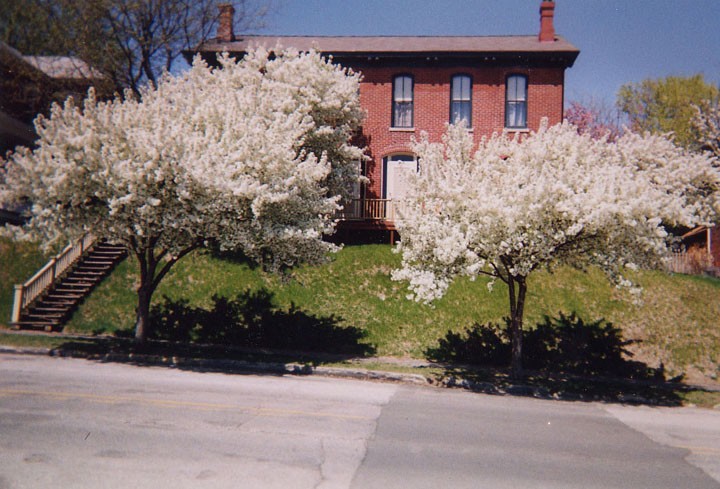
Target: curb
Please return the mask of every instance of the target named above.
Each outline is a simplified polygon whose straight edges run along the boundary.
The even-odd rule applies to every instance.
[[[604,401],[600,398],[590,398],[572,393],[551,393],[545,387],[520,384],[499,386],[489,382],[477,382],[453,375],[439,379],[434,379],[418,374],[351,368],[313,366],[299,363],[266,362],[239,360],[191,358],[186,357],[122,353],[112,353],[96,354],[72,350],[26,347],[0,346],[0,354],[32,355],[62,358],[75,358],[96,361],[203,371],[214,372],[305,376],[315,375],[325,377],[407,384],[411,385],[458,389],[490,395],[506,395],[549,400],[580,401]],[[623,404],[638,405],[657,405],[652,400],[632,394],[621,394],[615,401]],[[705,390],[703,386],[686,386],[700,389]],[[713,409],[720,409],[720,404]]]
[[[422,386],[431,386],[443,388],[452,388],[493,395],[508,395],[549,399],[563,399],[552,395],[544,388],[524,385],[512,385],[502,388],[486,382],[474,382],[458,377],[452,376],[437,380],[418,374],[403,373],[355,368],[325,367],[316,367],[306,364],[274,362],[254,362],[242,360],[189,358],[185,357],[138,354],[112,353],[96,354],[60,349],[0,346],[0,353],[36,355],[63,358],[77,358],[103,362],[123,363],[144,366],[161,366],[170,368],[202,370],[208,372],[226,372],[305,376],[315,375],[319,376],[359,380],[399,383]]]
[[[0,346],[0,353],[36,355],[63,358],[76,358],[104,362],[122,363],[143,366],[160,366],[169,368],[201,370],[207,372],[254,373],[263,374],[305,376],[313,375],[347,379],[399,383],[414,385],[461,389],[473,392],[494,395],[507,395],[560,400],[566,397],[549,394],[546,388],[524,385],[510,385],[503,388],[487,382],[476,382],[454,376],[447,377],[439,380],[429,378],[419,374],[403,373],[355,368],[325,367],[316,367],[306,364],[274,362],[254,362],[242,360],[218,359],[206,359],[155,355],[115,353],[95,354],[71,350],[21,347],[21,348]]]
[[[415,374],[359,369],[332,367],[316,367],[304,364],[275,362],[254,362],[242,360],[185,358],[185,357],[118,353],[92,354],[69,350],[43,348],[15,347],[0,346],[0,354],[13,354],[46,356],[62,358],[78,358],[103,362],[126,363],[147,366],[163,366],[171,368],[200,369],[207,371],[253,373],[269,373],[279,375],[292,375],[303,376],[316,375],[329,377],[402,383],[418,385],[432,385],[431,380],[419,374]]]
[[[7,354],[30,355],[47,356],[51,355],[51,349],[46,348],[20,347],[15,347],[0,345],[0,354]]]

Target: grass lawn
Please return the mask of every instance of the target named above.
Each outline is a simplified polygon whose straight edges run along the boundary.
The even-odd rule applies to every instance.
[[[267,293],[274,311],[294,312],[321,319],[336,328],[352,328],[364,333],[363,342],[371,345],[376,355],[423,358],[427,349],[433,347],[450,331],[461,331],[475,323],[500,322],[507,313],[507,291],[503,284],[497,283],[493,292],[488,292],[486,280],[457,280],[444,298],[429,306],[408,301],[406,284],[390,281],[389,274],[401,261],[388,245],[346,246],[331,263],[320,267],[301,267],[293,271],[289,280],[266,274],[245,264],[215,258],[204,252],[197,252],[182,259],[164,280],[154,297],[155,305],[167,300],[197,308],[213,308],[213,295],[233,299],[240,294],[262,291]],[[637,358],[655,367],[662,363],[669,373],[709,378],[717,377],[720,358],[720,280],[642,271],[634,277],[644,288],[643,303],[637,306],[626,292],[616,290],[597,269],[584,272],[564,268],[553,274],[540,272],[530,277],[525,322],[531,326],[547,315],[575,313],[587,322],[603,318],[622,328],[625,338],[640,341],[629,347]],[[66,332],[99,334],[132,331],[137,274],[133,259],[123,262],[108,279],[104,281],[80,308],[66,328]],[[2,241],[1,246],[0,322],[9,319],[12,297],[12,283],[26,280],[45,260],[28,248]]]
[[[9,321],[12,313],[12,304],[14,292],[14,285],[26,281],[48,261],[49,257],[38,251],[38,247],[34,244],[14,242],[4,238],[0,238],[0,325]]]

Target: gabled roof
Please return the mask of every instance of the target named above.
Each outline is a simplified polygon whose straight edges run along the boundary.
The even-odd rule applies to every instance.
[[[40,112],[46,112],[52,101],[62,102],[69,95],[82,96],[91,84],[98,84],[104,81],[102,74],[78,58],[67,56],[26,56],[0,40],[0,154],[4,154],[6,150],[14,148],[18,144],[30,146],[37,137],[30,123]]]
[[[22,58],[47,75],[53,78],[64,79],[81,79],[83,80],[97,78],[103,78],[102,74],[93,68],[84,61],[76,57],[66,56],[33,56],[27,55]]]
[[[14,71],[31,72],[35,72],[39,76],[45,76],[59,80],[83,80],[100,79],[104,77],[99,71],[93,68],[80,58],[69,56],[43,56],[23,55],[18,51],[0,40],[0,62],[5,65],[12,66]]]
[[[579,53],[579,49],[558,35],[553,42],[540,42],[537,35],[517,36],[276,36],[240,35],[233,41],[227,42],[216,39],[203,43],[195,51],[204,54],[225,52],[234,53],[244,53],[254,47],[263,46],[271,49],[277,47],[292,47],[302,51],[314,49],[322,53],[342,58],[440,56],[444,57],[495,56],[530,55],[534,57],[550,57],[563,59],[567,67],[571,66]]]

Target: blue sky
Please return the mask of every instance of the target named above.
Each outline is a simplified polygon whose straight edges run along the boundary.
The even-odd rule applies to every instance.
[[[574,66],[567,71],[566,100],[614,102],[617,90],[624,83],[675,75],[687,76],[703,72],[707,81],[720,85],[720,0],[556,0],[555,28],[557,33],[571,42],[582,51]],[[503,35],[536,34],[539,29],[539,0],[276,0],[276,10],[268,20],[268,27],[260,32],[267,34],[310,35]]]

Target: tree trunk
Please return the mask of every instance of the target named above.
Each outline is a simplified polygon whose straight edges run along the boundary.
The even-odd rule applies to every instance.
[[[156,254],[155,246],[159,238],[148,239],[148,245],[142,246],[132,246],[137,258],[140,270],[140,285],[137,290],[138,300],[136,312],[135,335],[136,342],[141,343],[146,341],[150,332],[150,307],[152,296],[158,285],[177,261],[198,247],[200,243],[193,243],[175,256],[167,260],[158,272],[158,265],[167,254],[167,249],[161,250]]]
[[[155,256],[153,247],[145,247],[136,250],[140,272],[140,284],[137,290],[138,298],[136,313],[135,336],[136,343],[144,343],[148,338],[150,326],[150,304],[154,289],[155,273],[157,262]]]
[[[519,378],[523,375],[522,354],[523,326],[524,305],[527,286],[525,277],[511,277],[508,283],[509,288],[511,312],[510,325],[511,347],[511,377],[515,379]]]
[[[146,341],[149,331],[150,326],[149,322],[151,297],[152,295],[151,284],[142,284],[138,290],[138,302],[136,312],[135,337],[136,342],[143,343]]]

